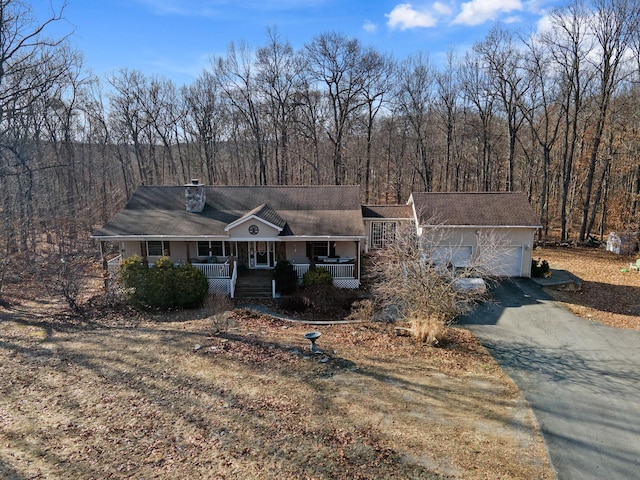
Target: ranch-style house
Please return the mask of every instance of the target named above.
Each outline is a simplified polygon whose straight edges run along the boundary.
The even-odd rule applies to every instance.
[[[101,244],[101,252],[106,255],[108,243],[116,246],[120,255],[105,262],[106,268],[115,269],[121,260],[136,254],[152,265],[161,256],[167,255],[176,263],[189,263],[203,271],[208,279],[211,292],[234,295],[239,277],[263,276],[280,260],[290,260],[300,279],[312,265],[330,270],[335,286],[342,288],[359,288],[362,256],[370,250],[383,247],[393,236],[400,223],[413,222],[419,236],[434,228],[450,232],[438,247],[460,267],[468,263],[478,249],[478,239],[486,232],[500,232],[501,260],[496,275],[530,277],[532,247],[538,223],[525,196],[519,193],[413,193],[405,205],[361,205],[359,186],[207,186],[193,180],[185,186],[139,186],[122,211],[92,235]]]

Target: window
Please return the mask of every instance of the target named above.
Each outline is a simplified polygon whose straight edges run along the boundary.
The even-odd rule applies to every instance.
[[[396,226],[397,228],[396,222],[372,222],[371,227],[371,248],[382,248],[395,240]]]
[[[220,241],[198,241],[198,256],[221,256],[228,255],[230,252],[229,243]]]
[[[323,241],[321,242],[307,242],[308,248],[308,256],[313,258],[322,257],[328,257],[335,256],[335,242]]]
[[[169,246],[170,242],[158,241],[147,241],[147,256],[164,256],[162,255],[170,256],[170,250]]]

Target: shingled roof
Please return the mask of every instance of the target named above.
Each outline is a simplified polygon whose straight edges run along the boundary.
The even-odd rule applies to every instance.
[[[362,218],[359,186],[205,186],[206,202],[202,213],[192,213],[185,210],[185,187],[173,186],[141,186],[136,190],[124,209],[105,225],[94,233],[93,237],[119,237],[152,236],[174,237],[227,236],[226,226],[248,215],[254,215],[283,229],[281,236],[289,235],[314,237],[327,236],[361,237],[365,235]]]
[[[521,193],[509,192],[490,193],[486,192],[470,193],[428,193],[420,192],[411,194],[410,203],[413,202],[420,225],[435,224],[457,226],[498,226],[539,228],[540,226],[532,208],[525,195]]]
[[[251,218],[259,218],[272,225],[273,225],[281,230],[286,226],[286,221],[273,209],[267,204],[262,204],[257,207],[249,212],[240,217],[235,223]]]
[[[411,207],[407,205],[364,205],[362,208],[362,214],[364,218],[389,219],[413,219],[413,213]]]

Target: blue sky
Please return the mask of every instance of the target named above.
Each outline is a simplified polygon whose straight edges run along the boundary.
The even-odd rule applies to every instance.
[[[297,49],[321,33],[335,31],[357,38],[366,46],[372,46],[399,59],[420,51],[427,52],[436,64],[451,47],[461,54],[484,37],[489,28],[497,21],[526,32],[532,31],[550,8],[564,4],[566,0],[466,0],[415,1],[359,0],[348,1],[328,0],[67,0],[64,23],[56,25],[56,31],[72,32],[71,43],[84,54],[85,66],[101,78],[123,67],[140,70],[148,75],[158,75],[170,78],[179,84],[191,83],[209,63],[212,56],[224,54],[230,42],[244,41],[255,48],[266,44],[266,27],[277,27],[279,34]],[[30,0],[35,17],[41,18],[53,7],[59,7],[64,0]]]

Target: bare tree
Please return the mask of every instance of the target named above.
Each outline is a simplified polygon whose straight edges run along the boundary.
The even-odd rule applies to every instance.
[[[289,43],[281,41],[277,29],[273,28],[267,28],[268,44],[257,50],[257,82],[267,100],[267,114],[271,120],[275,137],[275,165],[276,183],[285,185],[289,183],[290,177],[290,159],[289,144],[295,116],[295,111],[299,106],[296,96],[304,84],[304,64],[300,55],[296,54]]]
[[[595,11],[589,18],[590,33],[596,38],[596,59],[591,61],[597,77],[597,82],[595,123],[592,138],[583,202],[583,211],[579,237],[580,242],[584,242],[589,234],[593,223],[589,221],[590,208],[597,210],[599,202],[592,202],[595,173],[606,123],[608,119],[612,99],[620,82],[632,72],[627,66],[630,59],[628,53],[631,47],[633,36],[637,34],[637,26],[639,19],[639,7],[637,2],[632,0],[595,0]]]
[[[416,55],[410,57],[399,66],[396,100],[399,110],[406,118],[412,130],[417,155],[416,170],[421,178],[424,191],[431,191],[433,187],[433,168],[429,141],[428,128],[433,104],[435,72],[427,56],[421,52]]]
[[[258,168],[257,177],[254,182],[260,185],[268,184],[267,171],[267,162],[265,152],[265,121],[263,113],[263,103],[260,99],[255,76],[253,72],[254,60],[251,49],[246,43],[241,43],[237,49],[235,44],[231,43],[224,58],[220,57],[216,59],[214,69],[220,83],[220,87],[227,101],[247,126],[251,135],[255,162]]]
[[[505,185],[507,191],[514,191],[515,152],[518,134],[525,118],[521,108],[523,97],[529,87],[526,83],[526,78],[523,74],[522,56],[515,44],[513,35],[503,27],[495,26],[483,41],[475,44],[473,48],[480,56],[484,66],[488,71],[492,89],[497,93],[506,122],[508,137],[507,174]]]
[[[455,266],[463,248],[454,238],[451,230],[433,221],[431,226],[425,229],[419,238],[413,225],[402,225],[386,248],[375,251],[373,258],[373,291],[382,309],[394,311],[399,318],[409,321],[412,334],[420,341],[436,343],[446,336],[446,328],[455,318],[471,309],[486,293],[485,285],[481,279],[494,274],[499,266],[497,248],[504,243],[497,232],[491,232],[479,236],[476,251],[463,267]]]
[[[369,203],[371,186],[373,134],[376,118],[379,113],[388,102],[394,80],[395,66],[391,58],[381,54],[375,50],[371,49],[367,49],[363,55],[363,63],[366,70],[366,79],[363,89],[363,96],[365,103],[365,111],[366,143],[364,187],[365,193],[365,203]],[[358,183],[361,183],[360,175],[358,175]]]
[[[205,174],[209,184],[214,184],[218,181],[220,174],[220,160],[219,152],[223,134],[224,110],[221,103],[218,79],[213,72],[203,71],[193,85],[183,87],[182,95],[186,110],[185,127],[191,144],[194,144],[200,158],[200,167]]]
[[[298,177],[300,181],[319,185],[323,182],[322,157],[322,137],[329,115],[328,108],[321,91],[315,88],[306,81],[296,96],[296,102],[298,106],[295,111],[295,118],[296,132],[300,140],[299,155],[302,159],[299,166],[301,170],[311,169],[310,177],[300,173]]]
[[[474,131],[478,142],[475,178],[477,183],[476,190],[490,191],[493,186],[493,174],[494,166],[492,160],[496,143],[494,131],[496,94],[491,87],[490,82],[491,80],[486,69],[482,69],[478,57],[472,53],[468,51],[460,69],[460,78],[463,94],[464,110],[469,110],[466,116],[467,127]]]
[[[550,68],[551,60],[549,52],[545,50],[535,37],[527,44],[528,52],[526,58],[530,88],[527,94],[528,100],[522,108],[523,114],[530,126],[535,140],[542,150],[542,182],[539,194],[539,219],[544,228],[539,231],[539,237],[542,238],[543,234],[548,234],[549,222],[549,195],[552,152],[559,138],[562,116],[559,109],[554,107],[561,98],[560,83]]]
[[[346,135],[355,115],[365,103],[363,96],[363,90],[367,77],[366,63],[363,59],[362,46],[357,39],[349,38],[337,33],[333,32],[319,35],[309,44],[305,48],[305,54],[307,58],[307,66],[311,80],[320,83],[325,87],[331,110],[331,123],[327,131],[328,136],[333,146],[333,167],[335,185],[341,185],[345,176],[343,157]]]
[[[111,76],[108,81],[114,89],[109,96],[110,104],[110,113],[109,120],[113,133],[114,140],[122,146],[118,154],[125,156],[123,160],[127,162],[129,149],[132,148],[136,163],[138,182],[145,184],[152,184],[161,175],[157,159],[145,151],[145,145],[149,138],[149,131],[150,127],[147,116],[144,111],[143,98],[146,93],[147,79],[141,72],[122,69],[118,74]]]
[[[552,11],[549,17],[551,28],[541,36],[541,41],[550,53],[558,84],[561,88],[561,95],[558,100],[558,106],[562,115],[562,128],[561,163],[561,203],[560,207],[561,241],[568,241],[568,221],[571,186],[574,179],[574,162],[580,147],[581,134],[584,128],[585,101],[593,76],[587,67],[587,58],[593,47],[592,41],[586,33],[588,12],[582,3],[573,2],[565,9]]]
[[[42,22],[36,21],[28,5],[18,0],[0,0],[0,191],[2,195],[0,206],[0,255],[0,299],[2,295],[2,280],[4,274],[20,253],[36,249],[36,209],[34,191],[36,184],[36,173],[49,168],[38,154],[42,152],[37,144],[43,117],[42,110],[45,105],[44,99],[68,70],[70,61],[70,51],[66,46],[66,36],[50,37],[48,33],[52,25],[61,20],[66,2],[57,9],[52,8],[48,17]]]
[[[459,157],[456,150],[456,130],[457,124],[458,106],[460,98],[460,87],[457,75],[457,71],[456,62],[453,50],[447,51],[447,60],[444,68],[436,73],[436,110],[441,120],[441,124],[444,131],[446,141],[445,152],[445,166],[442,178],[440,182],[442,189],[446,191],[458,191],[460,188],[460,164]]]

